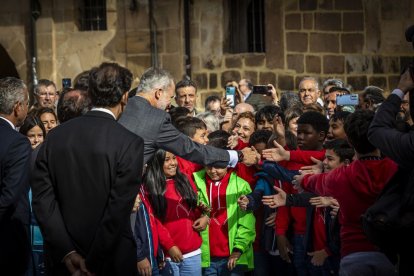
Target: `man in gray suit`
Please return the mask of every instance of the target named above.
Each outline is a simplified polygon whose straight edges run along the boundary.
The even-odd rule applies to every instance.
[[[167,71],[157,68],[150,68],[145,71],[140,79],[140,83],[137,90],[137,95],[129,99],[128,103],[119,121],[124,126],[131,131],[144,139],[144,164],[148,161],[159,147],[171,152],[187,160],[204,165],[212,165],[224,167],[229,166],[234,167],[239,160],[248,165],[256,164],[260,156],[254,149],[246,148],[241,151],[228,150],[228,151],[219,149],[209,146],[205,146],[194,142],[187,136],[178,131],[172,124],[169,114],[165,111],[170,105],[170,101],[174,97],[175,85],[173,78]]]

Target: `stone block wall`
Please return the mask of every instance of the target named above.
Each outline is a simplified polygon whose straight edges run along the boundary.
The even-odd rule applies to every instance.
[[[230,54],[225,52],[223,46],[226,35],[225,18],[230,13],[225,10],[224,0],[190,0],[190,34],[192,78],[199,84],[198,108],[202,109],[205,98],[211,94],[223,95],[225,81],[248,77],[256,84],[274,83],[278,90],[296,90],[301,78],[308,75],[318,77],[322,81],[331,77],[341,78],[358,92],[368,85],[377,85],[389,91],[395,87],[401,68],[411,60],[414,52],[411,44],[405,41],[404,34],[405,28],[414,22],[414,4],[411,0],[265,0],[265,53]],[[151,65],[154,55],[151,51],[148,0],[136,0],[136,9],[131,9],[131,0],[107,0],[107,31],[79,32],[77,25],[77,1],[39,0],[42,7],[42,13],[37,23],[38,77],[53,79],[59,86],[63,77],[73,78],[81,72],[106,61],[115,61],[129,68],[137,78]],[[171,71],[178,81],[185,75],[184,23],[183,0],[154,1],[154,22],[156,26],[158,65]],[[3,0],[0,12],[0,42],[12,58],[21,77],[26,81],[30,80],[29,41],[30,6],[28,1],[18,0]]]

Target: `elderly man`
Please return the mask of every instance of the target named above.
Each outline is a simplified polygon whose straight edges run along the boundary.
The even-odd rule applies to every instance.
[[[0,266],[4,275],[19,275],[23,274],[27,267],[29,258],[29,241],[28,228],[30,216],[28,198],[30,161],[31,147],[27,137],[19,133],[15,128],[22,125],[28,112],[28,92],[25,84],[21,80],[10,77],[0,79],[0,171]]]
[[[55,109],[55,104],[58,98],[57,91],[55,83],[49,80],[45,79],[40,79],[34,90],[34,94],[36,101],[34,107],[47,107]]]
[[[179,82],[178,82],[175,88],[176,96],[175,95],[175,100],[178,106],[183,107],[184,107],[190,110],[191,114],[191,116],[196,116],[197,112],[195,108],[197,96],[197,88],[196,83],[191,80],[185,79]]]
[[[311,77],[305,77],[300,81],[299,86],[299,96],[302,103],[304,105],[314,104],[317,103],[321,93],[318,82],[315,78]]]
[[[144,164],[148,161],[159,148],[169,151],[187,160],[204,165],[224,166],[235,166],[239,160],[249,165],[256,163],[259,157],[257,152],[247,147],[241,151],[228,151],[219,149],[209,146],[205,146],[194,142],[187,136],[178,131],[172,124],[169,114],[165,112],[174,96],[175,84],[173,79],[169,72],[158,68],[150,68],[145,71],[140,79],[140,83],[137,90],[137,95],[130,99],[122,116],[119,121],[124,126],[144,139]]]

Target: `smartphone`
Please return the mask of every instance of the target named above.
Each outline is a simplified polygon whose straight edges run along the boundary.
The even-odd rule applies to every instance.
[[[271,86],[263,85],[257,85],[253,86],[253,88],[252,93],[254,94],[271,95],[272,86],[271,88]]]
[[[71,79],[69,78],[63,78],[62,81],[62,87],[65,88],[70,88],[71,86]]]
[[[231,107],[234,107],[235,105],[236,88],[233,86],[227,86],[226,89],[226,98],[228,101],[229,99],[231,103],[230,104]]]
[[[340,106],[345,106],[350,105],[355,106],[359,104],[358,98],[358,94],[346,94],[344,95],[337,95],[336,100],[336,104]]]

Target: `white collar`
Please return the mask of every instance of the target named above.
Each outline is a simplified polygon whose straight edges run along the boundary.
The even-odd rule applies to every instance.
[[[112,111],[106,108],[96,107],[94,107],[90,110],[93,111],[99,111],[109,114],[116,120],[116,117]]]
[[[9,120],[5,118],[0,116],[0,118],[4,120],[9,123],[11,127],[15,130],[16,130],[16,128],[13,123]]]

